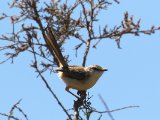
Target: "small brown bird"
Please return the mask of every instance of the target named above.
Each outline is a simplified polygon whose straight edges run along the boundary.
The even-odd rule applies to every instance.
[[[58,72],[58,76],[63,80],[66,85],[66,86],[65,90],[74,96],[77,97],[75,94],[68,90],[71,88],[75,89],[79,91],[85,91],[90,88],[94,86],[99,78],[100,78],[104,71],[107,71],[107,69],[105,69],[98,65],[92,65],[87,67],[77,66],[72,66],[68,65],[64,59],[64,58],[61,52],[58,44],[56,39],[55,38],[53,34],[53,32],[52,28],[49,28],[46,32],[46,42],[49,49],[51,53],[54,57],[57,62],[58,68],[55,70]]]
[[[107,71],[107,69],[105,69],[98,65],[92,65],[87,67],[77,66],[70,66],[68,67],[69,71],[69,74],[64,71],[66,70],[63,70],[63,67],[58,68],[57,70],[60,78],[65,82],[66,86],[66,91],[67,91],[73,95],[76,96],[68,90],[71,88],[76,89],[76,90],[81,91],[85,91],[90,88],[94,86],[99,78],[100,78],[104,71]]]

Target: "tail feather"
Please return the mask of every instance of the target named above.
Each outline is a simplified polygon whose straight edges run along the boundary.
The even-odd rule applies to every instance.
[[[52,28],[48,27],[48,29],[46,31],[46,43],[49,48],[50,51],[52,55],[56,57],[57,60],[54,62],[57,62],[58,67],[68,67],[68,65],[65,60],[62,54],[59,46],[56,39],[55,38],[53,34],[53,32]]]

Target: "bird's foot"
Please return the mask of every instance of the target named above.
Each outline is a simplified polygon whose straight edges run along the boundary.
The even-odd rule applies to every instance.
[[[86,95],[86,91],[85,90],[81,90],[77,92],[77,95],[81,96],[80,97],[80,98],[85,99],[87,94]]]

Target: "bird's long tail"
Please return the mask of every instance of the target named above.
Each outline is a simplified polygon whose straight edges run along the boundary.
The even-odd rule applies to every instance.
[[[60,47],[58,44],[53,32],[53,29],[50,27],[49,26],[46,30],[46,39],[45,40],[47,45],[49,49],[49,50],[55,59],[54,59],[58,66],[59,67],[68,67],[68,65],[63,56],[61,52]]]

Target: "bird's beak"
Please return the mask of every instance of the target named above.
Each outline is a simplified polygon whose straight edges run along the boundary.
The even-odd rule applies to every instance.
[[[102,71],[108,71],[108,69],[102,69]]]

